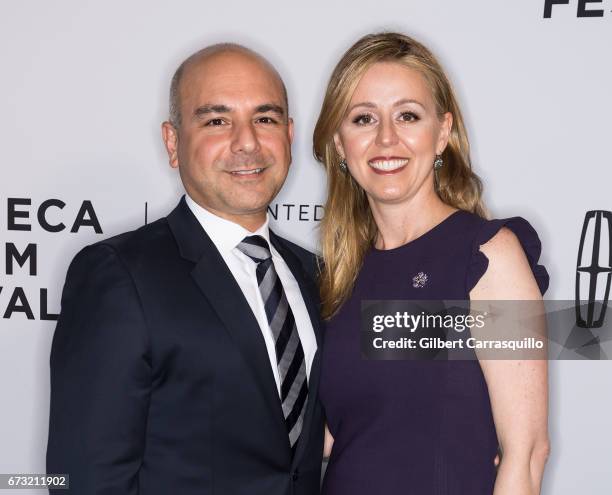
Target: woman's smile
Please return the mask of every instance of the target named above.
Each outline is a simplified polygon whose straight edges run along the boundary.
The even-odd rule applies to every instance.
[[[409,161],[409,158],[399,157],[384,157],[378,156],[368,160],[368,163],[374,172],[380,175],[385,175],[394,174],[399,172],[405,168]]]

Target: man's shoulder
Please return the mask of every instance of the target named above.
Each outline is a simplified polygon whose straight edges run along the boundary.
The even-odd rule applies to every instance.
[[[122,233],[97,242],[92,246],[105,245],[113,248],[118,252],[123,254],[136,253],[144,253],[159,248],[160,244],[172,239],[172,235],[168,225],[167,219],[163,217],[151,223],[140,227],[140,228]]]
[[[134,230],[125,232],[96,242],[87,246],[80,251],[77,256],[89,258],[93,261],[103,255],[111,255],[122,260],[126,264],[153,262],[166,256],[172,251],[176,251],[176,246],[166,218],[160,219]]]

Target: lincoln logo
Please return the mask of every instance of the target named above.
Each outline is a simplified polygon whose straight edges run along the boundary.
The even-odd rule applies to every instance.
[[[612,275],[612,211],[593,210],[586,213],[582,230],[579,248],[576,273],[576,294],[575,298],[576,320],[577,326],[584,328],[597,328],[602,327],[608,302]],[[586,306],[581,303],[586,301]]]

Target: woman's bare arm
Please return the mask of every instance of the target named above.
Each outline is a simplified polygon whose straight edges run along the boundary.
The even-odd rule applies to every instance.
[[[550,451],[547,426],[548,395],[547,360],[481,360],[480,364],[488,386],[496,429],[502,453],[493,495],[539,495],[545,463]],[[519,241],[509,229],[503,228],[488,242],[480,247],[489,260],[488,269],[470,294],[471,300],[508,300],[541,301],[541,294]]]

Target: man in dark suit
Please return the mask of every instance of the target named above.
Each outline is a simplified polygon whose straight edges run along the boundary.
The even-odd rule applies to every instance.
[[[319,493],[324,421],[317,397],[321,335],[317,290],[314,281],[316,261],[312,254],[269,231],[266,208],[284,183],[291,160],[292,122],[288,115],[287,95],[280,76],[265,59],[242,46],[223,44],[206,48],[187,59],[176,72],[171,85],[170,120],[161,127],[171,166],[178,169],[187,193],[168,216],[141,228],[86,247],[75,257],[69,269],[62,297],[62,308],[51,351],[51,397],[47,471],[70,475],[71,494],[220,495],[309,495]]]

